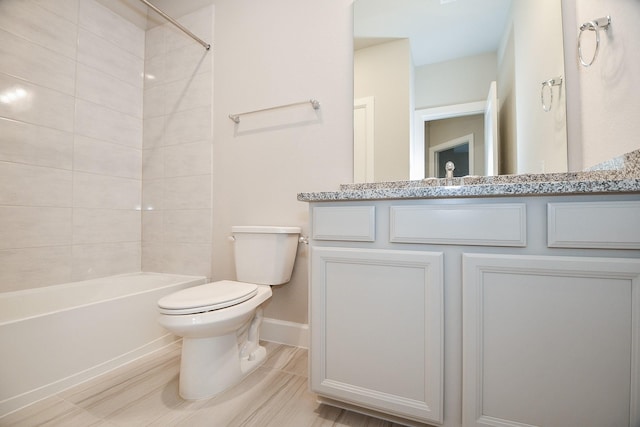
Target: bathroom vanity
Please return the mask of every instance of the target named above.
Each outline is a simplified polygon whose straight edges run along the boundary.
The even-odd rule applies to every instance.
[[[479,426],[640,426],[640,182],[635,153],[621,170],[583,173],[441,180],[344,186],[336,192],[298,194],[298,199],[310,203],[310,385],[322,402],[410,425]]]

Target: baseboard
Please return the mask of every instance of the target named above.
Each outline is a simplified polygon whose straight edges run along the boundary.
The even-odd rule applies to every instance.
[[[275,319],[269,318],[264,318],[260,330],[260,339],[263,340],[278,343],[304,348],[308,348],[309,344],[309,328],[308,324],[303,324]]]

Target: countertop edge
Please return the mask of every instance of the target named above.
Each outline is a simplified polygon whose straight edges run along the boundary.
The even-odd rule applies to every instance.
[[[322,202],[345,201],[403,199],[433,199],[475,197],[543,196],[582,194],[640,193],[640,178],[629,178],[625,179],[584,180],[568,181],[538,182],[528,182],[450,186],[399,187],[377,188],[320,192],[305,192],[297,194],[297,200],[304,202]]]

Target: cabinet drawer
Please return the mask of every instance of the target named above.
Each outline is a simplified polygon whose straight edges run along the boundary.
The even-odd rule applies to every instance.
[[[416,206],[390,206],[390,241],[398,243],[424,243],[466,245],[499,246],[512,246],[519,247],[526,246],[526,204],[488,204],[458,205]]]
[[[630,249],[640,249],[640,202],[630,201],[628,202],[587,202],[565,203],[551,203],[547,205],[548,228],[548,247],[585,248]]]
[[[345,206],[341,207],[313,207],[312,219],[313,239],[320,240],[353,241],[362,241],[371,242],[375,241],[375,206]]]

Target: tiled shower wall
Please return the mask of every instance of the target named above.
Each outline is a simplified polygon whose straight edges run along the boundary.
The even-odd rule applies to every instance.
[[[146,32],[94,0],[0,0],[0,293],[143,270],[210,276],[211,206],[211,103],[212,54],[168,24],[159,25]],[[208,7],[179,19],[203,39],[212,39],[213,9]]]
[[[1,0],[0,9],[0,292],[38,287],[139,270],[141,263],[142,110],[143,102],[144,31],[92,0]]]
[[[211,276],[212,202],[212,72],[213,50],[209,51],[168,23],[148,29],[146,36],[143,157],[142,252],[142,269],[148,271]],[[203,40],[212,43],[213,33],[213,5],[178,18],[181,23]]]

